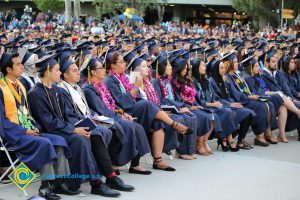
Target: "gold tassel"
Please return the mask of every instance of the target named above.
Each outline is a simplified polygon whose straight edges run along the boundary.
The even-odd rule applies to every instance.
[[[46,72],[47,73],[46,78],[47,86],[49,83],[50,69],[50,65],[48,62]]]
[[[82,62],[82,57],[83,51],[81,50],[79,58],[79,68],[81,68]]]
[[[90,66],[88,66],[88,83],[91,84],[91,77]]]

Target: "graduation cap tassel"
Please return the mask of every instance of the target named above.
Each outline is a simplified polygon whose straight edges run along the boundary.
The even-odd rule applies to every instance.
[[[83,51],[81,50],[79,58],[79,67],[81,68],[82,63],[82,59]]]
[[[46,72],[47,74],[46,79],[47,85],[49,83],[50,69],[50,65],[48,62]]]
[[[88,66],[88,83],[91,84],[91,77],[90,66]]]

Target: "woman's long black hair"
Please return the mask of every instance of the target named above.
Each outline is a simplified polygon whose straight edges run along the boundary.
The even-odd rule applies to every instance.
[[[222,76],[221,76],[219,72],[219,68],[221,64],[221,60],[220,62],[219,60],[215,62],[212,69],[211,76],[216,82],[221,92],[222,98],[224,98],[224,99],[228,98],[228,93],[227,95],[225,83]]]
[[[199,71],[200,63],[205,61],[198,59],[200,58],[195,58],[191,60],[192,74],[193,78],[198,82],[199,82],[203,91],[206,91],[207,90],[209,86],[209,82],[204,73],[202,76]]]
[[[188,76],[189,72],[189,70],[187,67],[187,72],[185,76],[183,77],[182,78],[181,73],[185,68],[185,67],[187,64],[186,60],[182,60],[182,62],[178,63],[176,63],[172,62],[172,68],[173,66],[172,75],[172,79],[173,87],[174,85],[177,89],[176,84],[173,83],[176,82],[180,85],[179,92],[185,91],[184,90],[185,86],[188,85],[192,85],[192,81],[191,80]]]

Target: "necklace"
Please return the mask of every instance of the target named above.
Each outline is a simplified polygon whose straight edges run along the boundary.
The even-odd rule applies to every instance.
[[[51,106],[51,108],[53,112],[54,114],[55,112],[54,107],[50,98],[50,96],[47,90],[47,88],[46,88],[44,83],[42,81],[42,84],[47,95],[48,100]],[[56,101],[58,105],[60,115],[62,120],[64,121],[64,120],[60,106],[59,102],[58,97],[56,97]]]

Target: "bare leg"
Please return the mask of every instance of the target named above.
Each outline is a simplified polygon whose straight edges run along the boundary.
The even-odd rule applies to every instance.
[[[201,136],[197,138],[197,154],[205,156],[209,156],[211,154],[209,153],[205,150],[204,143],[204,137],[206,136]]]
[[[154,159],[154,164],[158,166],[160,168],[165,168],[169,166],[160,158],[162,158],[162,153],[164,142],[165,134],[163,129],[161,129],[152,133],[151,142],[152,150],[152,154],[155,160]],[[157,159],[158,158],[159,158],[161,159]]]
[[[284,103],[282,104],[287,107],[288,110],[294,113],[298,116],[299,119],[300,117],[300,111],[290,99],[285,96],[283,96]]]
[[[204,135],[204,142],[203,140],[205,150],[208,152],[208,153],[213,154],[213,153],[209,147],[207,143],[208,139],[212,133],[215,128],[215,121],[211,121],[211,128],[209,132]]]
[[[288,141],[285,134],[285,130],[287,118],[287,108],[285,106],[281,106],[279,109],[278,121],[279,129],[279,134],[277,139],[282,142],[287,143]]]
[[[269,105],[266,102],[266,105],[268,109],[268,113],[267,118],[269,127],[268,128],[265,132],[265,137],[267,142],[272,143],[274,144],[278,142],[279,141],[275,138],[274,138],[272,133],[271,126],[272,113],[271,113]]]

